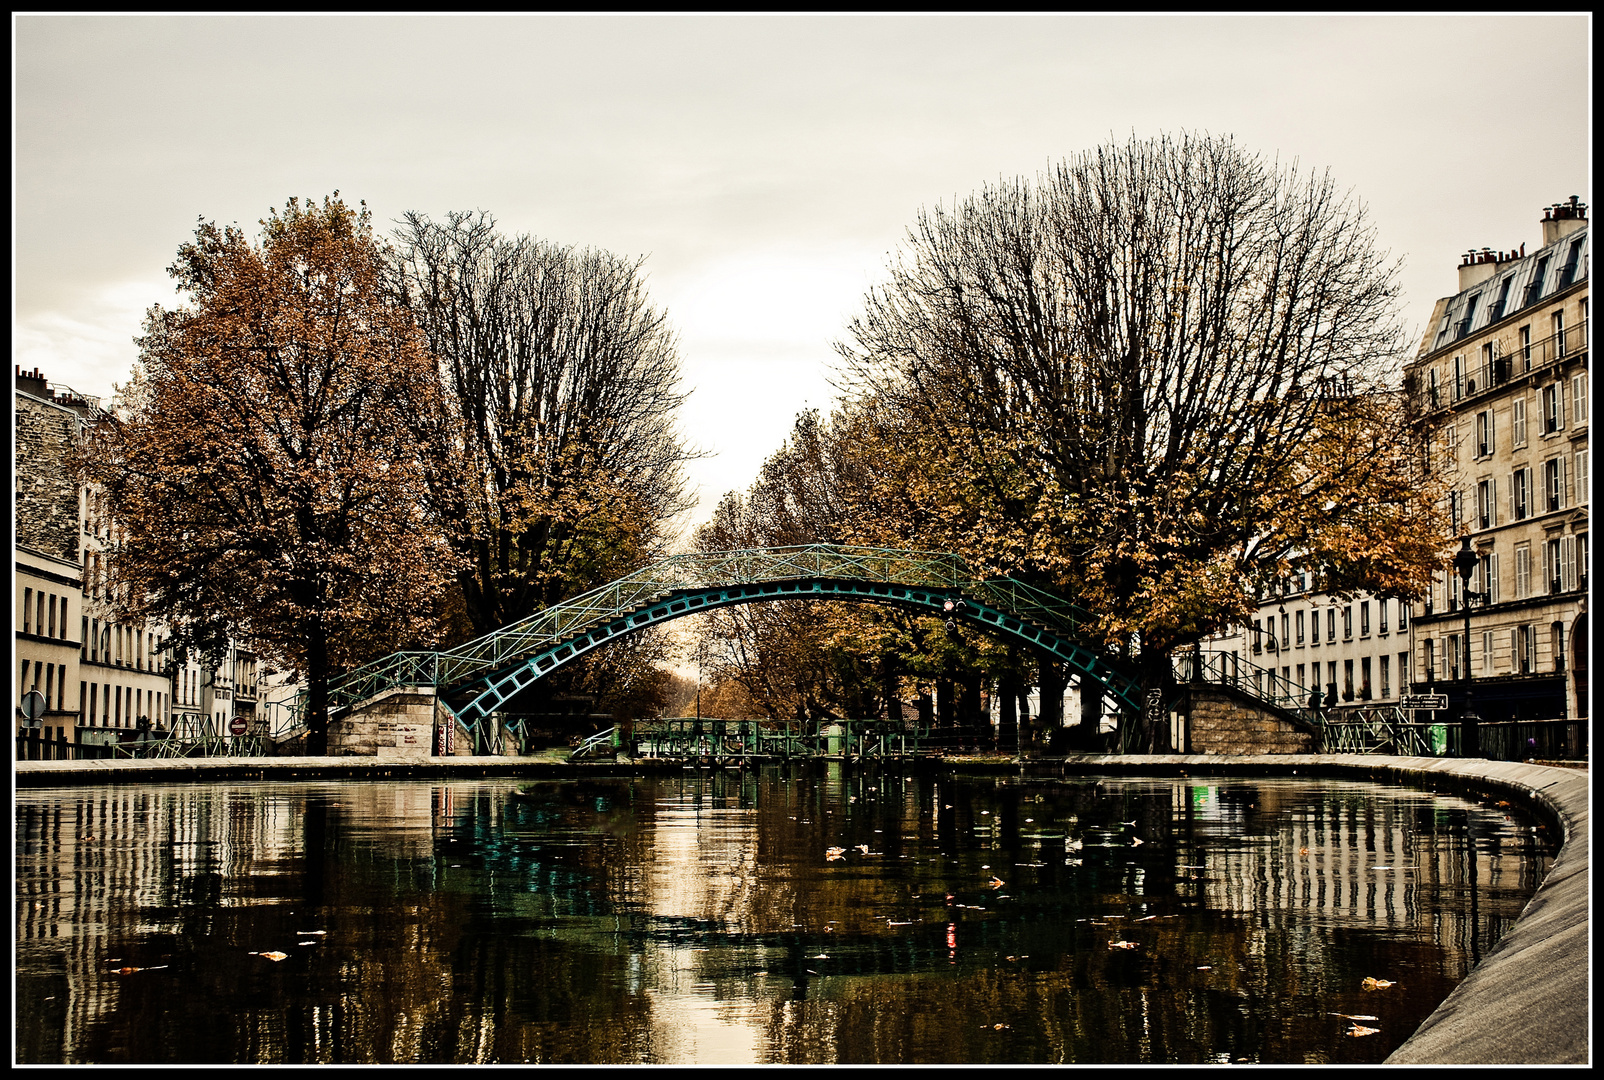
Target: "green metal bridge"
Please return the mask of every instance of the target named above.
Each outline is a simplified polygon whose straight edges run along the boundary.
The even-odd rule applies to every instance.
[[[330,687],[330,716],[336,716],[392,690],[432,686],[440,702],[471,730],[538,679],[580,656],[623,635],[691,614],[726,606],[784,599],[812,599],[871,603],[959,619],[994,635],[1022,642],[1063,662],[1072,671],[1101,685],[1128,711],[1140,713],[1143,693],[1125,664],[1091,642],[1083,629],[1092,620],[1084,610],[1061,598],[1008,577],[978,579],[958,557],[950,554],[822,544],[674,556],[455,648],[438,652],[397,652],[347,674]]]

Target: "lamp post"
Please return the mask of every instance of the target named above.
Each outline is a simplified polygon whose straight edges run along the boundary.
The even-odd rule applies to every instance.
[[[1479,744],[1477,726],[1480,721],[1473,708],[1471,674],[1471,617],[1470,610],[1471,598],[1478,594],[1471,592],[1470,585],[1478,560],[1470,545],[1470,537],[1467,533],[1461,539],[1461,547],[1453,559],[1453,565],[1463,582],[1462,594],[1464,606],[1464,632],[1462,656],[1464,667],[1465,700],[1461,721],[1461,742],[1460,757],[1479,757]]]

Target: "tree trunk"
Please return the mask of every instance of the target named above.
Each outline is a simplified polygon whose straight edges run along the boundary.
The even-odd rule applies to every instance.
[[[1027,739],[1022,724],[1021,754],[1029,753],[1033,755],[1040,752],[1040,747],[1062,726],[1063,714],[1063,696],[1068,681],[1060,665],[1044,655],[1041,660],[1039,677],[1040,699],[1038,723]]]
[[[328,752],[328,692],[330,671],[327,636],[321,618],[314,616],[308,622],[307,636],[308,694],[305,720],[307,727],[307,755],[312,756],[326,756]]]
[[[1002,676],[999,680],[998,688],[999,700],[999,717],[997,733],[997,742],[999,749],[1010,748],[1017,748],[1019,732],[1018,705],[1021,688],[1019,680],[1010,673]]]

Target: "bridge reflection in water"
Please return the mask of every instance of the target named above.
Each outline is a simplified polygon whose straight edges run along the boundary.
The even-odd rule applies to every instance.
[[[1387,786],[1326,781],[1065,781],[915,776],[834,766],[564,782],[250,784],[23,790],[17,796],[17,1052],[20,1063],[465,1063],[1378,1062],[1405,1039],[1518,914],[1548,863],[1530,822],[1504,808]],[[1355,1039],[1336,1014],[1379,1016],[1376,1035]],[[1399,993],[1362,991],[1365,976],[1397,982]]]

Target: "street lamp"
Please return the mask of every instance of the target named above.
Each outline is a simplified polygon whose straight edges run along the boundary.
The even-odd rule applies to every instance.
[[[1464,667],[1465,701],[1461,721],[1461,757],[1479,757],[1479,744],[1477,728],[1479,718],[1474,711],[1472,700],[1471,667],[1471,619],[1470,606],[1472,597],[1482,595],[1471,591],[1470,584],[1478,562],[1477,556],[1470,546],[1470,536],[1466,533],[1461,540],[1461,547],[1453,559],[1453,565],[1463,582],[1462,594],[1464,603],[1464,632],[1462,656]]]

